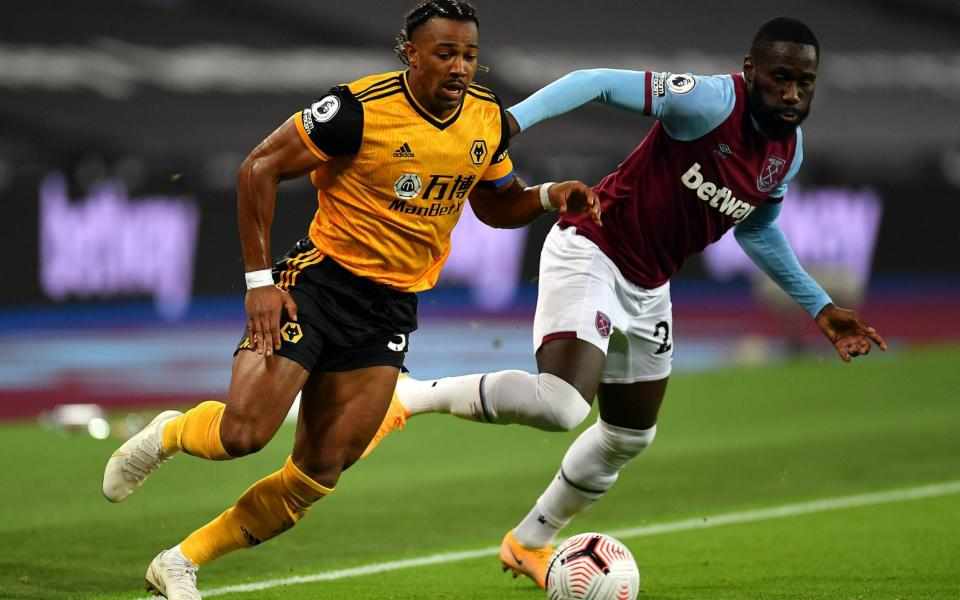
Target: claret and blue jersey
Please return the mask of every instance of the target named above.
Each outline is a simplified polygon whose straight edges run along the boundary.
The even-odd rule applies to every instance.
[[[657,117],[664,130],[671,139],[686,142],[696,142],[712,153],[714,169],[729,176],[733,164],[748,171],[737,175],[753,176],[757,157],[761,160],[760,172],[756,174],[756,191],[766,198],[776,201],[783,198],[787,190],[787,185],[797,174],[803,161],[802,130],[797,128],[796,137],[777,147],[776,141],[759,134],[756,123],[745,109],[747,90],[742,74],[710,76],[644,72],[645,97],[643,113]],[[726,134],[736,135],[735,131],[724,131],[724,125],[734,117],[736,125],[744,126],[745,115],[752,126],[742,132],[747,138],[743,142],[758,142],[735,153],[732,144],[719,140]],[[753,192],[752,186],[745,182],[742,188],[744,194]],[[777,156],[778,149],[783,156],[791,151],[793,157]],[[738,104],[738,93],[742,102]]]
[[[803,160],[801,129],[785,140],[763,135],[748,109],[748,88],[742,74],[706,76],[606,69],[573,72],[509,109],[522,129],[594,100],[654,116],[658,121],[623,163],[595,187],[602,204],[604,224],[602,228],[576,214],[561,217],[560,227],[577,227],[577,233],[596,243],[630,281],[649,289],[662,285],[679,270],[688,257],[719,239],[730,228],[736,226],[738,240],[753,260],[813,315],[830,302],[829,296],[803,271],[774,221],[779,213],[779,205]]]

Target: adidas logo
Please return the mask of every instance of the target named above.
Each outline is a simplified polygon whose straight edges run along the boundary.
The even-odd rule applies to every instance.
[[[415,156],[413,152],[408,143],[403,143],[393,154],[393,158],[414,158]]]

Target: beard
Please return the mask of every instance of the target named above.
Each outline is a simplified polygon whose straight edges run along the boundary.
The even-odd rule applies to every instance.
[[[805,110],[790,108],[777,109],[764,104],[759,88],[755,87],[748,97],[748,105],[752,115],[759,125],[762,132],[768,136],[777,139],[786,139],[795,134],[797,127],[805,120],[809,113],[809,103]],[[778,116],[784,113],[792,113],[798,116],[796,123],[786,122]]]

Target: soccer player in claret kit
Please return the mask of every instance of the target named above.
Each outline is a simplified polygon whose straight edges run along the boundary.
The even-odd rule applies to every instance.
[[[334,88],[283,124],[250,153],[240,169],[238,185],[239,224],[246,272],[248,329],[237,349],[227,401],[206,401],[187,412],[165,411],[113,453],[104,474],[103,491],[108,500],[120,502],[141,485],[149,474],[178,451],[210,460],[229,460],[258,451],[274,436],[300,390],[302,398],[293,452],[281,469],[254,484],[224,513],[154,559],[146,574],[148,588],[173,600],[199,599],[196,569],[233,550],[259,544],[294,526],[314,503],[332,492],[341,472],[359,459],[387,412],[408,346],[408,336],[416,327],[417,292],[433,287],[450,250],[450,234],[468,198],[478,219],[494,227],[516,227],[530,222],[554,208],[587,213],[599,224],[599,204],[592,190],[580,182],[526,189],[514,175],[508,152],[508,122],[495,94],[472,81],[478,65],[478,19],[474,7],[462,0],[433,0],[409,12],[396,49],[409,70],[367,77]],[[271,269],[270,231],[279,181],[309,175],[318,191],[319,207],[305,238]]]
[[[871,341],[885,350],[883,339],[852,311],[835,306],[829,296],[800,266],[776,222],[789,181],[798,173],[803,155],[800,125],[810,110],[819,60],[819,45],[811,29],[795,19],[779,16],[760,26],[739,74],[712,76],[601,69],[575,72],[553,83],[507,111],[514,133],[595,100],[657,117],[654,127],[622,164],[595,187],[603,212],[603,227],[577,215],[564,215],[550,232],[542,249],[533,339],[539,374],[507,371],[425,381],[402,379],[398,384],[396,418],[384,422],[375,440],[403,425],[407,416],[437,411],[480,422],[524,424],[546,430],[570,430],[587,418],[594,395],[599,399],[600,418],[570,446],[556,475],[527,516],[503,538],[499,557],[504,568],[531,577],[541,588],[556,533],[611,488],[623,467],[653,442],[659,409],[666,390],[674,350],[669,280],[688,258],[733,228],[737,240],[753,261],[808,312],[845,362],[870,350]]]

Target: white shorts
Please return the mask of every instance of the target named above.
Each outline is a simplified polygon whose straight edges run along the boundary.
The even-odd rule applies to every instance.
[[[669,282],[652,290],[642,288],[626,280],[615,265],[592,241],[575,233],[574,226],[562,230],[555,225],[548,234],[541,253],[537,304],[533,330],[534,351],[551,339],[574,338],[590,342],[606,354],[601,382],[620,384],[660,380],[670,375],[673,354],[672,317]]]

